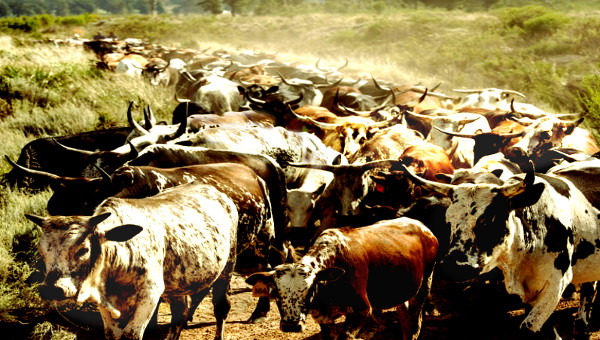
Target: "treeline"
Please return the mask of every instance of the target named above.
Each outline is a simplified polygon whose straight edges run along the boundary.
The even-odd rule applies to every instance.
[[[129,14],[171,13],[175,14],[184,13],[207,13],[218,14],[228,10],[233,14],[245,14],[249,15],[274,14],[291,10],[339,12],[345,13],[359,11],[372,11],[380,13],[390,10],[402,8],[423,8],[427,7],[475,11],[488,10],[499,7],[512,6],[540,5],[561,10],[595,8],[600,4],[600,0],[580,0],[576,1],[564,0],[0,0],[0,17],[14,17],[47,14],[58,16],[76,15],[86,13]]]

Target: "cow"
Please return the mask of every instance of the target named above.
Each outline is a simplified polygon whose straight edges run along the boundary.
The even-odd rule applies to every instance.
[[[189,183],[148,198],[140,199],[109,198],[98,207],[93,216],[63,216],[45,217],[25,215],[42,228],[39,250],[47,269],[44,281],[39,287],[40,295],[49,300],[73,299],[79,302],[91,302],[97,306],[102,317],[105,336],[109,339],[142,339],[144,332],[161,297],[170,302],[172,316],[169,338],[177,339],[187,318],[188,308],[187,300],[189,295],[206,296],[212,287],[214,311],[217,322],[216,339],[223,339],[224,323],[230,308],[227,291],[235,263],[238,216],[235,205],[227,195],[210,185]]]
[[[334,179],[330,182],[316,201],[309,228],[315,226],[316,222],[321,221],[311,237],[315,237],[323,230],[336,226],[338,223],[360,225],[366,223],[360,216],[365,207],[363,203],[364,198],[376,189],[376,185],[370,176],[374,169],[389,168],[402,154],[408,147],[426,142],[418,134],[402,125],[398,124],[389,128],[383,129],[376,133],[371,139],[367,140],[355,154],[348,160],[350,164],[346,165],[331,165],[300,163],[290,164],[296,167],[310,168],[331,171],[334,175]]]
[[[84,132],[70,135],[38,138],[31,141],[22,148],[18,159],[16,163],[28,168],[50,172],[65,176],[80,177],[89,165],[89,153],[74,152],[61,146],[63,144],[67,146],[76,147],[92,152],[97,150],[106,151],[116,148],[126,143],[126,139],[132,130],[127,127],[115,128]],[[47,181],[42,178],[24,175],[17,169],[4,174],[3,180],[21,187],[25,187],[35,190],[41,189],[48,185]]]
[[[183,72],[179,78],[179,82],[175,85],[176,91],[176,95],[180,98],[195,101],[205,109],[207,113],[221,114],[228,111],[238,111],[244,103],[244,99],[240,94],[238,88],[238,84],[230,80],[209,72],[202,71],[199,78],[197,78],[189,72]]]
[[[502,271],[507,292],[519,295],[522,301],[531,305],[520,327],[523,332],[532,335],[544,334],[559,338],[551,324],[543,328],[559,301],[567,285],[600,280],[598,243],[599,233],[600,192],[597,186],[591,185],[600,179],[600,160],[593,160],[566,164],[546,174],[534,173],[532,163],[525,174],[518,174],[502,184],[480,183],[445,184],[425,180],[407,171],[413,181],[440,195],[449,197],[451,201],[445,215],[451,229],[451,240],[448,254],[443,261],[443,265],[452,268],[458,280],[467,280],[498,267]],[[585,301],[580,306],[579,315],[583,315],[587,307]]]
[[[330,164],[336,157],[340,157],[340,153],[326,146],[315,136],[309,133],[289,131],[281,127],[221,127],[217,128],[207,128],[176,142],[178,145],[201,147],[249,153],[257,153],[269,156],[276,160],[284,169],[288,188],[300,187],[307,171],[286,165],[292,162],[311,162],[319,164]]]
[[[520,165],[526,165],[530,159],[535,161],[541,158],[545,152],[552,148],[561,146],[563,139],[574,132],[576,127],[582,122],[584,118],[566,121],[551,115],[547,115],[534,121],[533,123],[526,127],[520,141],[506,149],[505,155],[510,160]]]
[[[453,91],[461,93],[466,93],[467,95],[461,98],[459,102],[455,105],[454,110],[460,110],[469,107],[483,108],[492,110],[499,109],[507,109],[509,104],[508,99],[514,95],[525,98],[525,95],[517,91],[493,88],[487,88],[485,89],[465,89],[467,90],[456,89]]]
[[[401,320],[403,339],[416,339],[420,331],[422,319],[422,307],[431,287],[431,279],[438,248],[438,241],[428,228],[420,222],[409,218],[379,221],[372,225],[359,228],[348,228],[330,229],[323,232],[298,263],[278,265],[271,271],[252,275],[246,281],[258,292],[270,293],[276,300],[281,316],[280,329],[285,332],[301,332],[305,328],[306,315],[311,315],[320,325],[322,339],[331,339],[330,327],[339,316],[346,315],[346,320],[339,338],[352,338],[357,335],[367,319],[373,315],[373,311],[397,307]]]

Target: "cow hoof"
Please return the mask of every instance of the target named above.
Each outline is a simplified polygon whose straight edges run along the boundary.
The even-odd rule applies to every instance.
[[[258,316],[251,316],[250,319],[248,319],[247,323],[253,324],[257,324],[262,323],[266,321],[266,316],[264,315],[260,315]]]

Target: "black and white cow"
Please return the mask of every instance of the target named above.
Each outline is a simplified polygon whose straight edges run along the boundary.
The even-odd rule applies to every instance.
[[[398,311],[401,315],[403,339],[416,339],[420,332],[422,317],[422,306],[429,292],[438,246],[437,240],[428,228],[419,221],[403,217],[397,219],[381,221],[367,227],[330,229],[323,232],[300,261],[296,263],[279,265],[269,272],[254,274],[246,280],[258,293],[261,285],[264,293],[270,292],[277,302],[281,316],[280,329],[285,332],[302,332],[308,314],[320,323],[322,339],[330,338],[330,327],[339,316],[346,315],[344,328],[338,338],[355,337],[375,309],[386,309],[398,306]]]
[[[42,227],[39,249],[47,269],[46,277],[39,289],[43,298],[55,300],[73,299],[79,302],[90,302],[97,305],[103,320],[105,337],[109,339],[142,339],[144,332],[161,297],[170,302],[172,317],[169,338],[177,339],[186,320],[189,308],[187,299],[190,295],[205,296],[212,287],[214,311],[217,322],[216,339],[222,339],[224,323],[230,308],[227,291],[235,263],[238,216],[235,205],[229,197],[212,186],[194,183],[189,183],[148,198],[136,199],[109,198],[100,205],[93,216],[65,216],[43,217],[27,215],[29,219]]]
[[[532,307],[521,324],[522,331],[539,333],[557,305],[567,285],[600,280],[600,252],[597,248],[600,244],[600,187],[595,185],[600,179],[600,160],[592,160],[567,164],[553,169],[546,174],[534,174],[531,169],[525,174],[516,175],[502,184],[478,183],[446,184],[425,180],[405,170],[415,182],[439,194],[449,197],[451,202],[446,212],[446,220],[451,228],[450,248],[443,263],[446,268],[452,266],[457,276],[467,280],[498,267],[503,272],[506,288],[509,293],[519,295],[523,301]],[[579,315],[583,315],[587,307],[585,301],[581,305]],[[543,329],[552,333],[552,326]]]

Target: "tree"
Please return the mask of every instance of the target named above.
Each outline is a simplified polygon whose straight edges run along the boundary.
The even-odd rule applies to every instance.
[[[223,4],[221,0],[203,0],[197,3],[206,11],[213,14],[219,14],[223,12]]]
[[[240,13],[243,13],[248,6],[249,4],[248,0],[224,0],[224,3],[230,7],[232,15],[234,16]]]
[[[56,1],[52,1],[48,2],[48,9],[49,13],[50,13],[57,16],[65,16],[69,14],[70,14],[70,9],[67,0],[54,0]]]
[[[4,1],[0,0],[0,17],[4,17],[11,16],[12,14],[12,12],[10,8]]]

